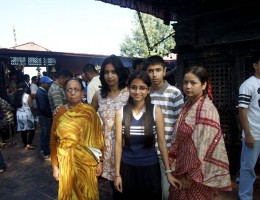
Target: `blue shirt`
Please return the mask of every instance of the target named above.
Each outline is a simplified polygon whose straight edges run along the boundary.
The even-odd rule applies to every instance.
[[[126,145],[123,146],[122,157],[122,162],[123,162],[130,165],[137,166],[146,166],[153,165],[159,162],[158,157],[155,146],[155,142],[151,147],[145,147],[144,142],[144,126],[142,125],[143,117],[143,113],[141,117],[142,118],[136,119],[134,115],[132,113],[132,119],[130,129],[130,148]],[[155,139],[156,130],[155,126],[155,122],[151,125],[153,125],[153,131],[154,141]],[[123,112],[122,129],[122,134],[124,134],[124,116],[125,112]]]
[[[40,87],[39,87],[38,91],[37,89],[36,98],[37,107],[39,114],[40,115],[48,118],[52,118],[52,114],[50,105],[48,97],[48,93],[44,88]]]

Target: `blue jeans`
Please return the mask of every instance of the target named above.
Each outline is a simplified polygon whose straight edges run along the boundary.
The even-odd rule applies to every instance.
[[[52,118],[48,118],[41,115],[39,115],[39,123],[41,127],[41,150],[43,151],[43,155],[50,155],[50,149],[49,145],[50,141],[50,137],[52,124]]]
[[[242,148],[240,166],[240,174],[239,189],[238,193],[241,200],[252,200],[253,198],[253,185],[255,181],[256,177],[256,175],[254,169],[255,166],[260,153],[260,140],[255,140],[254,148],[248,148],[245,143],[245,139],[243,137],[242,144]]]
[[[1,150],[0,149],[0,170],[7,168],[6,167],[6,165],[4,159],[2,155]]]

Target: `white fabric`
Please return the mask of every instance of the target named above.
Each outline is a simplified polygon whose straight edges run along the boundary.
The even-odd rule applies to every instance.
[[[92,100],[92,99],[94,95],[100,88],[99,86],[101,86],[101,82],[100,81],[99,76],[97,76],[93,78],[92,79],[87,86],[87,101],[90,105]]]
[[[31,83],[30,87],[31,93],[32,94],[36,94],[37,90],[38,90],[38,86],[34,83]]]
[[[133,115],[136,120],[139,120],[142,116],[145,111],[145,108],[143,108],[141,112],[137,115],[133,113]],[[153,116],[155,122],[156,120],[156,106],[158,105],[154,105],[153,112]],[[122,117],[121,122],[123,119],[123,108],[124,107],[120,108],[121,115]]]
[[[25,93],[24,94],[22,98],[22,107],[17,109],[16,115],[17,117],[17,131],[35,130],[34,123],[34,117],[28,104],[28,101],[29,95]]]

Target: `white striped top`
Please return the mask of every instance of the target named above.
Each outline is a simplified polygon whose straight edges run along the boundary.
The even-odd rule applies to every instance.
[[[173,132],[176,121],[182,109],[184,103],[184,99],[182,94],[180,90],[174,86],[170,85],[167,81],[165,81],[163,87],[157,91],[156,91],[152,89],[151,90],[150,94],[152,101],[153,104],[160,105],[161,108],[164,116],[165,136],[167,147],[169,151],[172,142],[174,138],[174,132]],[[156,142],[156,146],[158,155],[160,156],[160,152],[158,148],[158,142]]]

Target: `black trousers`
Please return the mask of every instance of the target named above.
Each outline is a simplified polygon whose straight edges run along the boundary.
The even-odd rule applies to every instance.
[[[35,134],[35,130],[30,130],[26,131],[21,131],[21,138],[24,145],[25,148],[28,144],[32,144],[32,142],[34,138]]]

